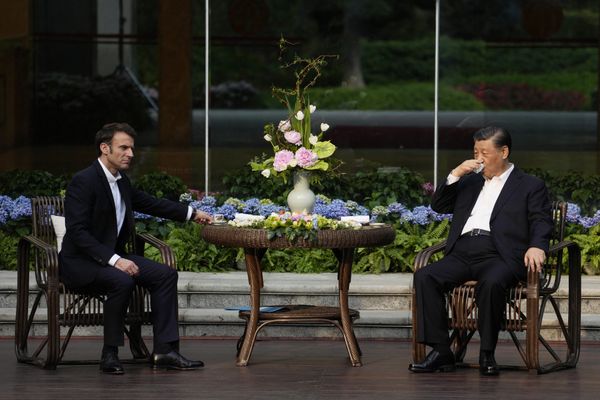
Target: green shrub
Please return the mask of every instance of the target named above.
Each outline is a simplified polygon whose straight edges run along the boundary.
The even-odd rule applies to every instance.
[[[582,215],[593,215],[600,207],[600,197],[598,194],[598,187],[600,187],[600,175],[589,175],[576,171],[570,171],[566,173],[556,174],[550,171],[539,169],[529,169],[526,171],[544,180],[553,200],[564,201],[575,203],[581,208]]]
[[[216,272],[230,270],[234,269],[234,266],[237,249],[223,247],[214,245],[201,240],[201,234],[202,226],[195,223],[186,223],[182,227],[171,230],[166,239],[166,243],[173,249],[177,259],[177,269],[180,271],[205,272]]]
[[[586,233],[568,235],[567,240],[571,240],[579,245],[581,249],[582,267],[585,273],[589,275],[600,275],[600,225],[596,225],[588,230]]]
[[[136,188],[154,196],[161,198],[166,198],[174,201],[178,201],[181,194],[187,192],[187,187],[179,177],[170,175],[165,172],[152,172],[141,176],[134,181],[134,185]]]
[[[91,78],[54,73],[40,76],[36,82],[34,109],[34,132],[38,143],[51,143],[58,142],[84,144],[93,143],[94,133],[102,126],[108,122],[115,121],[126,121],[140,131],[149,126],[151,122],[145,100],[131,81],[117,75]]]
[[[410,208],[427,202],[427,196],[423,189],[424,179],[421,175],[406,168],[400,168],[392,172],[379,172],[375,170],[350,174],[341,174],[333,178],[319,181],[310,186],[316,194],[321,194],[331,198],[337,198],[347,200],[352,200],[369,207],[373,207],[377,205],[385,205],[395,202],[401,202]],[[291,189],[290,185],[274,179],[268,179],[246,167],[232,171],[223,178],[223,186],[227,189],[219,195],[218,201],[221,202],[230,197],[242,199],[253,198],[269,198],[277,204],[286,204],[286,197]]]
[[[270,199],[277,204],[285,204],[287,195],[292,188],[290,184],[284,184],[283,181],[274,179],[267,179],[258,173],[254,171],[253,172],[249,166],[245,166],[231,171],[222,178],[222,184],[227,189],[218,195],[219,202],[222,202],[228,198],[233,197],[241,199],[254,198],[266,198]]]
[[[412,272],[416,256],[421,250],[438,243],[446,239],[449,229],[449,220],[444,220],[440,222],[432,222],[425,226],[403,222],[394,224],[396,231],[395,239],[393,243],[386,246],[371,248],[364,248],[358,249],[355,264],[353,268],[356,272],[367,272],[371,273],[392,272]],[[441,254],[438,254],[434,260],[440,259]]]
[[[338,267],[337,260],[332,251],[325,249],[288,249],[284,250],[270,250],[266,252],[261,264],[264,272],[282,272],[311,273],[338,272]]]
[[[0,270],[16,270],[17,264],[17,248],[18,242],[20,237],[15,234],[11,234],[0,229]]]
[[[68,181],[68,176],[64,175],[56,176],[46,171],[36,170],[14,170],[0,173],[0,194],[6,195],[15,198],[19,196],[31,197],[38,196],[50,196],[60,194],[60,191],[65,189]]]
[[[535,74],[556,73],[556,71],[591,72],[596,70],[598,58],[597,50],[590,48],[534,48],[519,48],[491,47],[482,41],[451,39],[442,36],[440,46],[440,78],[469,77],[475,75],[488,75],[512,73]],[[362,43],[363,73],[367,84],[388,84],[392,81],[432,81],[434,74],[434,45],[432,37],[413,41],[371,41]]]
[[[310,91],[311,101],[321,109],[338,110],[434,110],[434,87],[433,82],[403,82],[384,86],[376,85],[370,85],[364,88],[356,89],[340,87],[336,88],[315,88]],[[480,110],[484,107],[474,96],[447,85],[440,85],[440,108],[447,110]]]

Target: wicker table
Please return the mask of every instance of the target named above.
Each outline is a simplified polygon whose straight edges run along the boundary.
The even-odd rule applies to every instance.
[[[339,328],[342,333],[352,366],[361,366],[361,353],[352,326],[353,320],[359,318],[359,313],[348,306],[348,292],[351,278],[354,249],[360,247],[374,247],[389,244],[394,240],[395,232],[390,226],[366,226],[359,229],[331,230],[319,230],[317,241],[296,240],[293,244],[284,238],[268,239],[266,230],[249,228],[238,228],[226,225],[219,226],[209,225],[202,230],[202,238],[208,242],[229,247],[244,248],[247,271],[250,287],[250,311],[240,311],[240,318],[246,319],[246,329],[238,345],[237,366],[246,366],[251,355],[258,331],[268,324],[275,323],[311,322],[318,323],[330,323]],[[267,249],[282,249],[284,248],[327,248],[332,250],[339,262],[338,280],[339,292],[339,307],[287,306],[276,313],[260,313],[260,293],[263,283],[261,260]]]

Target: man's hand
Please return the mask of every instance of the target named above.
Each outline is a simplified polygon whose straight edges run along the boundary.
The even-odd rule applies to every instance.
[[[124,258],[119,258],[115,264],[115,268],[116,268],[126,273],[131,276],[137,276],[139,273],[139,269],[137,265],[132,261]]]
[[[525,266],[530,270],[534,271],[541,272],[546,258],[545,252],[541,249],[534,247],[530,247],[525,254],[524,259]]]
[[[467,174],[474,172],[483,164],[482,160],[473,159],[469,159],[464,161],[459,165],[452,170],[451,174],[457,177],[461,177]]]
[[[200,224],[208,224],[212,222],[212,218],[211,215],[205,212],[199,210],[195,210],[196,213],[194,218],[193,221]]]

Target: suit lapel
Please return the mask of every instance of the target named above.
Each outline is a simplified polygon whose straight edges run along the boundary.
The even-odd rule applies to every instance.
[[[100,165],[100,161],[96,160],[96,164],[95,165],[98,176],[105,193],[106,199],[110,205],[112,212],[112,217],[114,221],[116,227],[116,210],[113,197],[112,192],[104,171]]]
[[[524,175],[523,172],[515,167],[511,174],[509,176],[505,184],[502,189],[493,209],[491,214],[490,221],[493,221],[503,207],[511,197],[517,190],[521,183]]]

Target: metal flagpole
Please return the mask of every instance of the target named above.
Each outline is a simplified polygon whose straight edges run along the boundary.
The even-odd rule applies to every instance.
[[[439,91],[439,34],[440,12],[440,0],[436,0],[435,19],[435,56],[434,89],[434,161],[433,180],[434,188],[437,188],[438,153],[438,113]]]
[[[205,127],[204,125],[205,138],[205,195],[208,195],[209,189],[209,113],[209,91],[210,87],[209,82],[209,14],[210,0],[205,0],[205,111]]]

